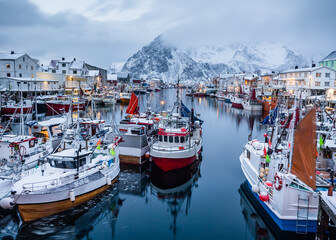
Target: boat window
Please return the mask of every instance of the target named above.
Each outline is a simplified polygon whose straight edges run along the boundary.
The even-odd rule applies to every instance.
[[[247,151],[247,158],[250,159],[250,151],[249,150],[245,150]]]
[[[169,142],[172,143],[173,143],[173,136],[169,136]]]
[[[181,143],[184,143],[185,139],[185,137],[183,136],[181,136]]]
[[[35,141],[34,140],[30,140],[29,143],[29,147],[32,148],[35,146]]]
[[[92,125],[92,134],[91,132],[92,136],[96,134],[97,125],[96,127],[96,125]]]
[[[179,143],[179,137],[177,136],[175,136],[175,143]]]
[[[186,136],[186,143],[188,140],[188,136]]]
[[[168,137],[166,136],[164,136],[164,142],[168,142]]]
[[[159,135],[159,140],[161,143],[163,139],[162,136],[163,135]]]

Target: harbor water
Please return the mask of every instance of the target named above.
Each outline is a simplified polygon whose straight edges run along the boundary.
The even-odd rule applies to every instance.
[[[263,117],[238,109],[232,108],[230,104],[210,97],[194,97],[193,106],[200,119],[205,120],[202,126],[203,140],[203,147],[202,158],[193,165],[181,170],[164,173],[150,163],[141,167],[122,165],[118,182],[100,196],[77,208],[37,221],[23,224],[15,211],[1,211],[0,216],[0,238],[5,239],[162,239],[275,239],[279,237],[254,207],[252,202],[242,190],[241,185],[245,182],[245,178],[241,170],[239,157],[250,133],[252,137],[261,139],[266,129],[258,124]],[[148,104],[152,110],[160,111],[170,108],[176,99],[176,89],[166,89],[147,96],[142,94],[139,102],[140,112],[144,110]],[[97,115],[108,123],[119,122],[125,115],[126,106],[117,104],[106,108],[97,108]],[[191,109],[192,99],[185,96],[185,90],[181,90],[180,95],[184,104]]]

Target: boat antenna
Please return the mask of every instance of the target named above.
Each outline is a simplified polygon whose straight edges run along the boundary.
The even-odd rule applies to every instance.
[[[295,130],[296,116],[297,100],[296,95],[295,93],[294,104],[294,109],[292,123],[291,122],[292,126],[291,139],[290,138],[291,142],[290,154],[289,163],[289,170],[287,171],[291,172],[291,170],[293,162],[293,154],[294,144]]]
[[[180,79],[178,74],[177,88],[177,92],[176,90],[177,95],[176,97],[176,101],[179,105],[179,93]],[[177,112],[178,114],[178,110],[179,106],[177,106]]]
[[[22,85],[21,83],[23,82],[20,82],[19,87],[20,85],[20,94],[21,110],[20,115],[21,121],[20,126],[21,130],[20,132],[21,136],[24,136],[24,126],[23,111],[23,96],[22,89]]]

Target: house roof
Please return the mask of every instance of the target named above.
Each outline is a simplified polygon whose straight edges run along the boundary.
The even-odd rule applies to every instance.
[[[73,61],[71,65],[70,69],[83,69],[84,65],[85,62],[83,61]]]
[[[117,74],[118,78],[128,78],[128,75],[130,74],[123,72],[121,72]]]
[[[118,76],[117,74],[107,74],[107,80],[108,80],[112,81],[117,80]]]
[[[15,54],[7,53],[0,53],[0,60],[14,60],[19,58],[20,57],[25,55],[26,54],[18,53],[13,53]]]
[[[336,51],[334,51],[332,52],[323,59],[322,58],[321,63],[323,61],[336,60]]]
[[[57,62],[58,64],[59,60],[51,60],[50,64],[49,64],[48,68],[52,69],[56,69],[57,65]]]

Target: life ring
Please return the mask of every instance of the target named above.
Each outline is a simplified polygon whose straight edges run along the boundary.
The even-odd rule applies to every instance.
[[[26,151],[26,150],[25,146],[20,146],[19,151],[19,155],[21,158],[25,155]]]
[[[161,120],[159,118],[155,117],[152,119],[156,122],[154,123],[157,123]]]
[[[275,172],[274,181],[274,185],[275,189],[279,191],[280,190],[281,190],[283,184],[282,177],[278,176],[277,172],[276,174]]]

